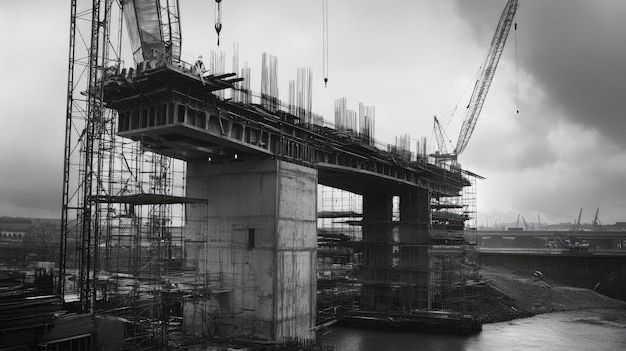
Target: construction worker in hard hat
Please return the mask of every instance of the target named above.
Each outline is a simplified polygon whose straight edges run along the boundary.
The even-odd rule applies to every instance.
[[[205,71],[205,67],[202,59],[202,55],[199,55],[194,65],[194,73],[201,75]]]

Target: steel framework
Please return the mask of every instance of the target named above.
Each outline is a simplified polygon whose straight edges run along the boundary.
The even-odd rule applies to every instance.
[[[79,312],[88,312],[92,310],[95,293],[93,275],[94,270],[93,251],[98,249],[94,245],[94,238],[98,236],[97,213],[94,209],[99,205],[92,195],[100,192],[102,184],[97,181],[97,173],[101,166],[100,160],[94,159],[104,134],[107,130],[106,125],[112,120],[106,118],[107,112],[102,104],[101,91],[97,86],[102,80],[105,68],[116,62],[119,66],[119,58],[109,59],[111,11],[113,0],[92,0],[90,8],[80,9],[77,1],[73,0],[71,4],[70,33],[66,111],[63,186],[60,267],[58,294],[63,297],[67,292],[65,276],[69,267],[78,271]],[[80,23],[89,23],[88,38],[83,35],[85,28],[81,28]],[[74,247],[67,246],[74,243]]]
[[[70,303],[76,295],[76,313],[93,313],[98,310],[112,316],[121,308],[132,327],[129,333],[120,343],[125,349],[168,348],[172,330],[167,323],[176,307],[163,307],[171,302],[170,294],[165,290],[162,277],[167,275],[171,268],[180,268],[182,231],[177,225],[182,223],[183,208],[173,195],[181,197],[184,191],[174,183],[182,183],[184,175],[180,170],[182,164],[166,156],[145,152],[139,142],[117,137],[117,114],[105,105],[102,86],[106,76],[126,71],[122,53],[123,12],[125,1],[103,0],[71,0],[70,12],[69,51],[66,101],[61,233],[60,238],[59,271],[56,293]],[[178,1],[169,0],[161,3],[161,27],[170,42],[176,41],[169,58],[180,56],[180,23],[178,19]]]

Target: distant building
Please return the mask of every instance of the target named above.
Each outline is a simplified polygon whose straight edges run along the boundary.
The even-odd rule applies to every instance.
[[[22,241],[26,235],[26,232],[16,231],[0,231],[0,241],[5,241],[5,242],[9,241],[14,242]]]

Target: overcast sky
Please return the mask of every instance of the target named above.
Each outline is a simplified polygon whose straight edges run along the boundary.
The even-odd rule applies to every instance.
[[[573,221],[583,206],[583,222],[591,222],[598,206],[603,224],[626,220],[626,119],[624,108],[626,91],[626,0],[522,0],[517,17],[518,31],[512,30],[474,133],[460,160],[463,167],[486,178],[478,183],[479,224],[515,221],[519,213],[530,222],[562,222]],[[313,110],[332,122],[333,100],[347,96],[349,108],[357,110],[359,101],[376,107],[376,138],[392,144],[396,135],[407,133],[417,139],[424,136],[432,139],[432,118],[435,114],[443,121],[449,138],[455,143],[474,82],[505,4],[505,0],[404,0],[384,1],[362,0],[329,1],[329,83],[324,89],[322,70],[322,1],[266,0],[223,0],[221,47],[217,48],[214,27],[214,2],[206,0],[181,0],[183,31],[183,58],[192,62],[199,53],[207,58],[212,50],[225,50],[229,69],[233,43],[239,43],[240,62],[248,61],[253,70],[252,89],[259,91],[261,54],[265,51],[278,57],[281,98],[287,100],[287,82],[296,78],[297,67],[312,67],[314,75]],[[0,129],[0,216],[60,217],[70,1],[0,1],[0,29],[4,35],[0,61],[0,102],[2,121]]]

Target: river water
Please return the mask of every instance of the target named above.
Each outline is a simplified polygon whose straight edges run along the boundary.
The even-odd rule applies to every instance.
[[[506,322],[484,324],[482,333],[470,336],[458,336],[364,330],[340,327],[333,328],[328,337],[335,342],[337,351],[433,350],[462,351],[519,350],[626,350],[626,310],[617,310],[599,309],[552,313]]]

